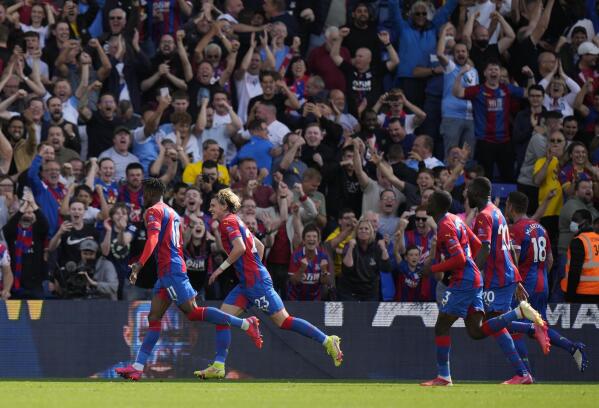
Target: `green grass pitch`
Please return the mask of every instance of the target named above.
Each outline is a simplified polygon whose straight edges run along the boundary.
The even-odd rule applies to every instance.
[[[1,406],[21,408],[30,407],[76,407],[81,408],[104,407],[144,407],[178,408],[195,407],[283,408],[350,407],[433,407],[437,408],[456,407],[500,407],[504,408],[515,407],[547,408],[552,407],[599,407],[599,384],[537,384],[530,386],[507,386],[485,383],[466,383],[440,388],[423,388],[414,383],[340,381],[224,381],[212,382],[190,381],[144,381],[137,383],[121,381],[0,381]]]

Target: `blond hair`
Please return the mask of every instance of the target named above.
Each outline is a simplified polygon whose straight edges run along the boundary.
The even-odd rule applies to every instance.
[[[240,209],[241,205],[241,200],[230,188],[226,188],[219,191],[214,197],[221,205],[226,205],[230,212],[235,213]]]
[[[367,225],[370,231],[370,235],[368,239],[368,244],[370,244],[374,242],[376,238],[376,232],[371,222],[363,217],[362,216],[358,222],[355,229],[354,235],[354,239],[359,239],[357,238],[359,227],[363,224]]]

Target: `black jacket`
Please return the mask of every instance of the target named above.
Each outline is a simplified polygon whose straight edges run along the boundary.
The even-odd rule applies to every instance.
[[[42,280],[48,280],[46,264],[44,260],[44,244],[48,236],[48,223],[43,213],[39,209],[35,211],[36,221],[32,227],[32,232],[33,236],[32,247],[22,257],[22,264],[20,282],[21,287],[27,290],[42,290]],[[19,211],[12,216],[3,228],[4,237],[5,237],[11,258],[11,267],[13,274],[16,269],[16,245],[18,224],[23,214]]]

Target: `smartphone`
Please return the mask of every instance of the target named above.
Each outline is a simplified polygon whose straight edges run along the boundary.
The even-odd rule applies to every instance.
[[[169,88],[167,87],[162,87],[164,88],[160,88],[160,95],[163,97],[169,96],[170,95]]]

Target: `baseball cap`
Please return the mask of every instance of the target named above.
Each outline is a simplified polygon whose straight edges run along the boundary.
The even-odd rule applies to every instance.
[[[114,131],[113,134],[114,135],[116,135],[121,132],[125,132],[130,135],[131,135],[131,131],[128,127],[124,126],[117,126]]]
[[[97,252],[98,248],[98,245],[96,241],[92,239],[86,239],[80,243],[80,250],[83,251],[90,251]]]
[[[578,54],[581,55],[591,54],[592,55],[599,55],[599,47],[598,47],[593,43],[589,41],[588,41],[581,43],[578,49]]]

